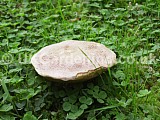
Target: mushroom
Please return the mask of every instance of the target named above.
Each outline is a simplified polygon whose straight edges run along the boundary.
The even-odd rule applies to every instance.
[[[59,43],[50,45],[43,48],[35,54],[33,56],[31,59],[31,62],[38,74],[42,76],[47,78],[51,78],[52,80],[71,81],[76,81],[87,80],[95,77],[99,75],[105,70],[110,67],[112,67],[115,63],[116,65],[116,55],[114,52],[107,48],[103,45],[99,43],[86,41],[71,40],[67,40]]]

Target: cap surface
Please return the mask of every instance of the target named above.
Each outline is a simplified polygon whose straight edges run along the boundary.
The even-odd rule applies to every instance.
[[[31,62],[38,74],[42,76],[65,81],[82,80],[86,80],[95,77],[103,72],[103,70],[116,64],[116,54],[112,51],[104,46],[104,45],[94,42],[82,41],[72,40],[68,40],[59,43],[50,45],[43,48],[35,54],[33,56],[31,59]]]

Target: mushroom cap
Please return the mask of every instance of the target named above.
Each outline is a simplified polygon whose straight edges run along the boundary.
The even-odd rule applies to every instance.
[[[99,75],[106,69],[116,64],[116,55],[114,52],[107,48],[103,45],[99,43],[93,42],[84,41],[72,40],[68,40],[59,43],[50,45],[43,48],[35,54],[33,56],[31,59],[31,62],[38,74],[47,78],[52,78],[53,80],[72,81],[82,80],[86,80],[90,79]]]

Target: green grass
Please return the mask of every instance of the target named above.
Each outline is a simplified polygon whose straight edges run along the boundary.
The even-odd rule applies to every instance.
[[[3,0],[0,3],[0,120],[17,120],[21,119],[26,120],[67,120],[72,119],[83,120],[83,119],[92,120],[160,120],[160,56],[160,4],[159,0],[147,0],[143,2],[140,0],[129,0],[125,1],[121,0],[114,1],[110,0],[54,0],[40,0],[36,2],[19,1]],[[102,76],[83,83],[76,83],[72,84],[47,81],[36,73],[30,62],[31,56],[44,46],[60,42],[69,39],[93,41],[103,44],[114,51],[117,55],[118,64],[105,72]]]

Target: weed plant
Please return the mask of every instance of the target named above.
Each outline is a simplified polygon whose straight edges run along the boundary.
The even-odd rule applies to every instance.
[[[1,0],[0,3],[0,120],[69,120],[69,119],[84,120],[160,120],[160,46],[160,4],[159,0],[101,0],[40,0],[36,1],[30,0]],[[117,55],[117,65],[108,70],[100,77],[81,83],[76,83],[72,84],[47,81],[36,73],[30,62],[31,56],[44,46],[60,42],[69,39],[93,41],[103,44],[114,51]]]

